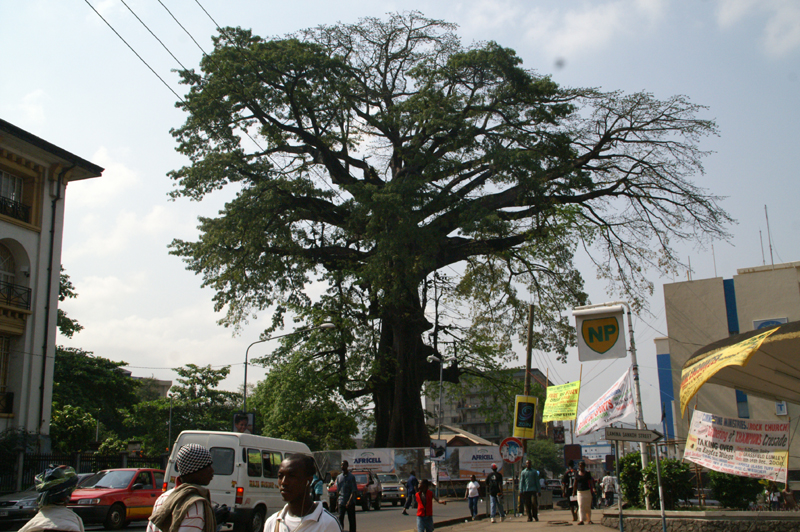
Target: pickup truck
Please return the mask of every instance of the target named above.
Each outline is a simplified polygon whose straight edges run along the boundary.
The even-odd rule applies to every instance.
[[[390,473],[378,473],[377,477],[380,482],[382,490],[381,498],[382,502],[390,502],[394,506],[400,505],[404,507],[406,500],[406,490],[405,486],[400,480],[396,474]]]

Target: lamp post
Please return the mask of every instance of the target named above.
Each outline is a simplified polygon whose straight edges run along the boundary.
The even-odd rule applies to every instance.
[[[317,326],[300,329],[283,334],[266,338],[252,343],[247,347],[245,356],[244,369],[243,408],[244,413],[247,413],[247,380],[248,358],[250,348],[254,345],[266,342],[270,340],[319,329],[330,329],[335,328],[334,323],[326,322]]]
[[[426,360],[430,363],[438,362],[440,365],[440,377],[439,404],[437,420],[438,424],[438,434],[437,439],[441,439],[442,412],[443,412],[442,404],[443,390],[443,367],[445,362],[452,362],[456,360],[455,356],[441,358],[434,355],[429,355]],[[436,490],[436,496],[439,497],[439,478],[438,467],[437,467]]]

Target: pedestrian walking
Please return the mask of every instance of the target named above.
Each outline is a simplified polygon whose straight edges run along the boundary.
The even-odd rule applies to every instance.
[[[147,525],[147,532],[216,532],[216,518],[207,486],[213,478],[214,472],[209,451],[199,444],[191,443],[180,448],[176,456],[176,469],[179,476],[176,482],[176,487],[163,493],[154,503],[152,514]]]
[[[579,518],[578,525],[584,525],[584,523],[593,524],[591,517],[592,501],[595,490],[593,479],[590,472],[586,470],[586,464],[583,460],[579,462],[579,467],[575,477],[573,492],[577,497]]]
[[[577,521],[578,509],[577,497],[573,495],[575,478],[576,472],[574,468],[574,460],[569,460],[567,470],[562,477],[561,481],[562,487],[562,494],[569,499],[569,507],[572,513],[573,521]]]
[[[19,530],[23,532],[41,532],[53,530],[68,532],[84,532],[84,526],[81,518],[66,506],[71,494],[77,486],[78,478],[73,468],[63,465],[46,469],[35,477],[35,489],[39,493],[37,497],[38,513]]]
[[[293,532],[301,529],[305,532],[341,532],[342,528],[338,519],[325,509],[322,503],[314,500],[310,492],[316,470],[313,458],[307,455],[295,454],[288,457],[281,462],[278,472],[278,485],[282,499],[287,503],[282,510],[274,514],[267,520],[264,532]]]
[[[407,511],[409,507],[413,504],[415,509],[417,508],[417,504],[415,496],[417,488],[419,484],[414,471],[411,471],[410,475],[406,482],[406,491],[407,495],[406,502],[403,512],[402,511],[403,515],[408,515]]]
[[[480,485],[475,475],[472,475],[470,481],[467,485],[465,496],[468,501],[470,514],[473,521],[477,519]]]
[[[497,465],[493,463],[491,466],[492,472],[486,477],[486,488],[490,498],[490,512],[491,522],[495,524],[495,518],[499,510],[501,522],[505,520],[505,512],[502,505],[503,487],[503,479],[502,474],[497,471]]]
[[[538,470],[532,469],[531,460],[526,460],[525,466],[520,475],[519,489],[523,506],[522,510],[527,512],[527,522],[534,520],[538,522],[538,498],[541,492],[540,481]]]
[[[610,474],[610,472],[606,472],[606,474],[603,478],[601,482],[602,488],[605,498],[605,506],[609,507],[614,504],[615,484],[614,478]]]
[[[438,504],[446,505],[446,502],[441,502],[435,494],[429,488],[431,482],[427,479],[423,479],[415,495],[417,506],[417,532],[434,532],[433,511],[433,503],[434,499]]]
[[[350,532],[356,532],[356,516],[355,505],[357,493],[357,484],[354,475],[348,471],[349,464],[346,460],[341,462],[341,474],[337,476],[336,482],[338,497],[338,519],[342,529],[344,526],[344,519],[346,514],[348,519]]]

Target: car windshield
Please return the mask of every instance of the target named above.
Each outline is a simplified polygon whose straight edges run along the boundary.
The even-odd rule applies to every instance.
[[[354,474],[357,483],[360,484],[366,484],[368,481],[368,476],[365,474],[356,474],[355,476]]]
[[[398,483],[399,481],[398,477],[396,475],[392,474],[380,474],[376,476],[378,477],[378,478],[381,483],[391,483],[393,482]]]
[[[99,472],[87,480],[80,488],[127,488],[136,472],[128,470],[107,470]]]

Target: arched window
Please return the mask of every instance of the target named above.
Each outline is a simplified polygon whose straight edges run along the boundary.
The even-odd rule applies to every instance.
[[[15,262],[13,256],[8,248],[0,244],[0,283],[7,283],[14,284],[16,268]]]

